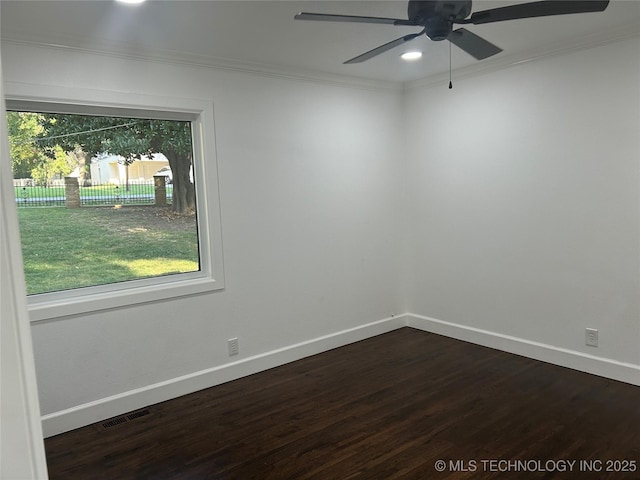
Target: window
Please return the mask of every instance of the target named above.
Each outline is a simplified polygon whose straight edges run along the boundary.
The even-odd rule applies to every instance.
[[[10,145],[27,288],[33,321],[223,288],[217,183],[212,131],[212,108],[198,101],[175,101],[168,110],[98,104],[92,105],[7,98]],[[205,125],[210,135],[204,138]]]

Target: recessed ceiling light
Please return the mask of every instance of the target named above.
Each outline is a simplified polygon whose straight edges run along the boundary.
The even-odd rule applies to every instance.
[[[120,3],[131,4],[139,4],[144,2],[146,0],[115,0]]]
[[[411,61],[416,60],[422,57],[422,52],[418,51],[409,51],[411,52],[406,52],[401,55],[402,60]]]

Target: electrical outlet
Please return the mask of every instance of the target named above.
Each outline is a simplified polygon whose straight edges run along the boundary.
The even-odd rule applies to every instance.
[[[598,330],[596,329],[590,328],[586,328],[585,333],[585,341],[586,345],[596,347],[598,346]]]
[[[237,337],[236,338],[232,338],[228,340],[228,352],[229,356],[239,355],[239,341]]]

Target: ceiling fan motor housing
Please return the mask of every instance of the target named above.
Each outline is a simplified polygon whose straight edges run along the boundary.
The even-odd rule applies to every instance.
[[[471,0],[452,0],[448,1],[432,0],[410,0],[408,4],[408,19],[418,25],[424,26],[427,35],[431,40],[438,41],[447,39],[451,33],[453,24],[452,20],[460,20],[465,18],[470,15],[472,6]]]

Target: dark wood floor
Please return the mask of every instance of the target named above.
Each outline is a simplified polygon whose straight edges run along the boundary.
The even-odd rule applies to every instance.
[[[495,478],[640,479],[640,388],[408,328],[402,329],[151,407],[152,414],[103,430],[93,425],[45,440],[51,479],[145,479],[278,479],[490,479]],[[446,462],[444,471],[438,472],[439,460]],[[589,473],[583,461],[600,472]]]

